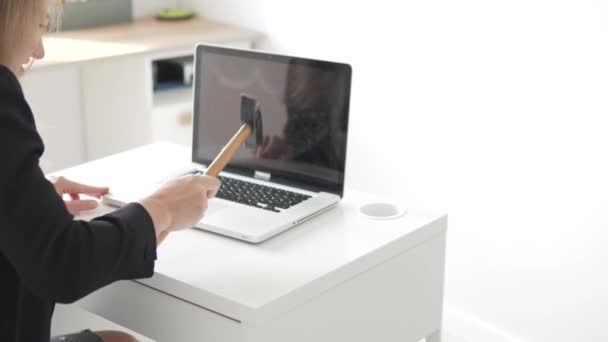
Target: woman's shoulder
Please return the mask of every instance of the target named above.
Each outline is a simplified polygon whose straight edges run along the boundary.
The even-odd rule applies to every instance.
[[[9,91],[16,92],[22,95],[22,91],[21,86],[17,78],[13,72],[9,68],[4,65],[0,64],[0,91],[4,92],[5,91]]]
[[[21,151],[25,153],[33,153],[39,156],[44,152],[44,145],[36,127],[33,114],[22,92],[20,83],[11,71],[4,66],[0,66],[0,146],[0,154],[5,155],[8,153],[17,154]]]
[[[34,126],[34,121],[33,116],[22,91],[21,84],[12,71],[3,65],[0,65],[0,118],[2,121],[9,120],[15,120],[28,126]]]

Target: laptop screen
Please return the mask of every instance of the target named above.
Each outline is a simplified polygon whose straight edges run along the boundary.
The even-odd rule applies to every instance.
[[[350,65],[249,51],[199,45],[196,52],[195,67],[193,161],[206,165],[212,161],[243,123],[241,118],[242,100],[243,95],[256,100],[262,118],[261,123],[248,142],[242,145],[225,171],[250,176],[257,174],[270,174],[271,181],[312,190],[330,192],[342,196],[344,183],[351,76]]]

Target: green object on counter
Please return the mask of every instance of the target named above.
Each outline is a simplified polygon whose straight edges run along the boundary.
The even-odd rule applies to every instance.
[[[157,14],[156,18],[160,20],[183,20],[193,18],[195,15],[194,11],[174,8],[172,9],[165,9],[161,11]]]

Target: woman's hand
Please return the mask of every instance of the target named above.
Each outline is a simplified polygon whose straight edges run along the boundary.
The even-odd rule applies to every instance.
[[[215,196],[221,184],[217,178],[207,176],[191,175],[170,180],[165,183],[154,193],[139,201],[150,215],[154,224],[157,238],[157,244],[160,244],[167,236],[171,232],[177,230],[191,227],[195,224],[200,221],[207,208],[207,201]]]
[[[99,205],[97,200],[89,199],[81,200],[79,195],[88,195],[97,198],[101,198],[101,196],[106,194],[110,191],[108,187],[96,187],[74,182],[60,176],[50,180],[56,191],[62,198],[66,195],[70,196],[70,200],[65,200],[65,204],[69,212],[73,215],[78,215],[83,211],[95,209]]]

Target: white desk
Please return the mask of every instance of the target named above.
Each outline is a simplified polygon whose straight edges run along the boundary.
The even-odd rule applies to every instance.
[[[436,342],[440,339],[443,288],[445,240],[447,217],[409,213],[396,220],[372,220],[360,214],[357,208],[370,200],[370,196],[349,189],[339,207],[258,245],[254,245],[193,229],[171,235],[159,249],[155,276],[148,280],[119,282],[104,288],[78,303],[90,311],[161,342],[220,341],[290,342],[331,341],[401,341],[417,341],[423,338]],[[162,143],[143,147],[66,170],[59,173],[75,180],[114,187],[143,183],[158,179],[190,161],[190,149],[177,145]]]

